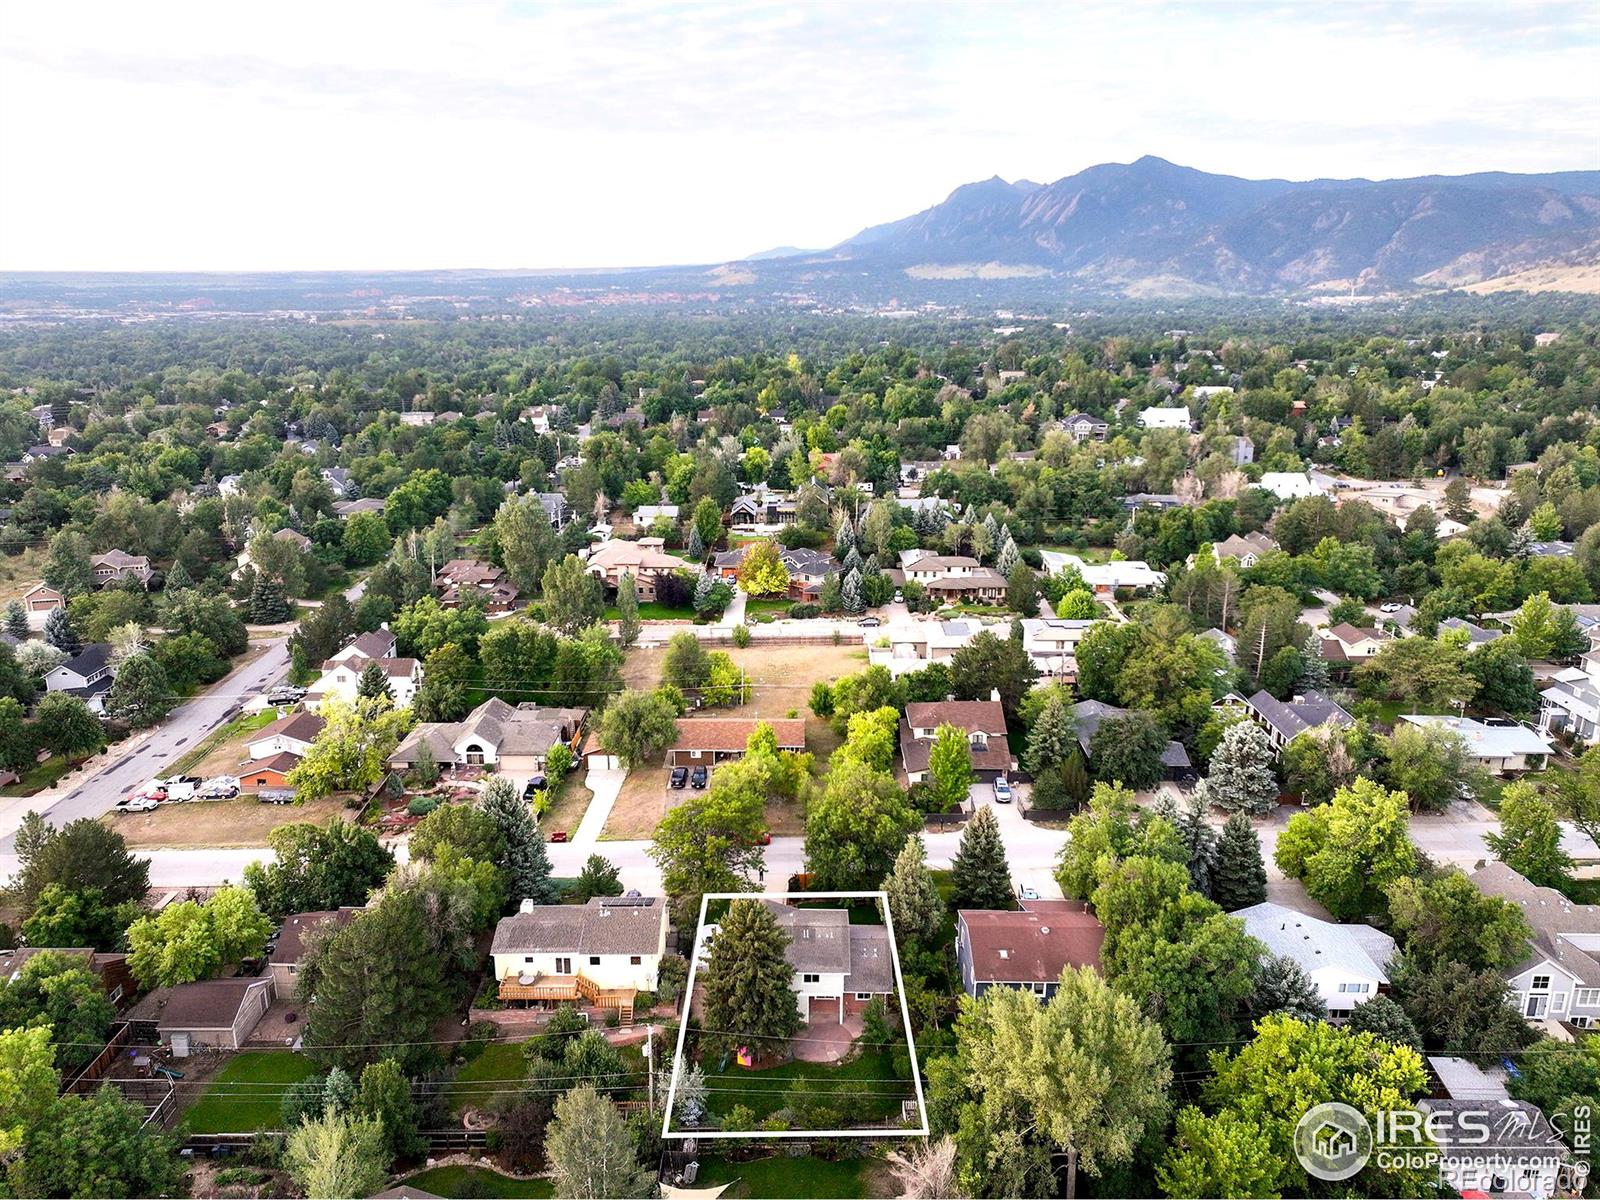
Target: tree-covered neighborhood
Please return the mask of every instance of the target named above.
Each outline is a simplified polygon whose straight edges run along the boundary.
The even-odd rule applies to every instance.
[[[1600,24],[1584,5],[977,4],[367,3],[306,6],[12,5],[0,58],[0,140],[13,164],[0,225],[0,1198],[886,1200],[1600,1197],[1593,1124],[1600,1105],[1600,302]]]

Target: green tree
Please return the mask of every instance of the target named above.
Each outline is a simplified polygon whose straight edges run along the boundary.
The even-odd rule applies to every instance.
[[[557,1194],[577,1200],[615,1200],[652,1195],[656,1188],[654,1172],[641,1166],[637,1160],[634,1137],[616,1107],[589,1085],[580,1086],[558,1098],[545,1140]]]
[[[257,573],[251,586],[248,604],[249,619],[252,623],[260,625],[276,625],[292,620],[295,610],[286,593],[284,583],[267,575]]]
[[[1133,793],[1126,788],[1102,783],[1095,785],[1086,810],[1073,817],[1068,828],[1068,836],[1059,853],[1056,880],[1067,899],[1089,899],[1103,869],[1110,869],[1123,858],[1135,855],[1165,858],[1173,862],[1187,862],[1187,853],[1171,824],[1154,813],[1136,823]]]
[[[357,683],[357,698],[372,700],[381,698],[393,702],[394,692],[387,675],[382,667],[375,661],[368,661],[362,670]]]
[[[935,944],[945,913],[945,906],[927,866],[925,847],[921,836],[909,836],[897,855],[893,869],[883,883],[898,945],[904,950],[907,945],[918,944],[931,947]]]
[[[504,857],[506,849],[505,839],[495,819],[487,812],[470,804],[444,804],[428,813],[412,832],[409,841],[410,858],[424,861],[432,860],[446,847],[453,848],[463,856],[481,862],[496,862]]]
[[[1012,611],[1026,617],[1038,616],[1041,591],[1037,576],[1031,568],[1019,561],[1013,565],[1007,575],[1006,596],[1006,606]]]
[[[1389,966],[1393,993],[1430,1053],[1501,1058],[1534,1041],[1538,1035],[1508,997],[1505,976],[1497,970],[1475,970],[1467,964],[1442,960],[1425,964],[1405,953]]]
[[[780,557],[777,545],[769,539],[760,539],[748,545],[738,572],[740,586],[747,594],[755,596],[780,596],[786,593],[789,585],[789,574]]]
[[[965,1012],[957,1028],[984,1108],[1016,1114],[1019,1126],[1029,1127],[1067,1158],[1066,1196],[1076,1195],[1076,1175],[1080,1169],[1094,1176],[1131,1161],[1146,1132],[1164,1119],[1170,1075],[1169,1052],[1157,1024],[1139,1012],[1138,1002],[1112,989],[1092,967],[1064,970],[1054,995],[1046,1002],[1024,989],[992,988]]]
[[[11,599],[4,609],[3,630],[19,643],[27,640],[30,634],[26,611],[19,599]]]
[[[1499,832],[1486,835],[1485,840],[1497,858],[1536,886],[1558,888],[1571,887],[1573,860],[1561,847],[1561,831],[1554,806],[1544,798],[1526,780],[1507,785],[1501,795]]]
[[[99,889],[70,890],[58,884],[48,884],[38,895],[31,914],[20,927],[27,944],[36,947],[85,947],[108,952],[120,951],[125,945],[124,933],[128,926],[142,914],[140,906],[132,901],[113,906],[107,904]]]
[[[181,1182],[183,1172],[172,1138],[146,1130],[144,1108],[127,1100],[108,1084],[90,1096],[73,1095],[60,1098],[24,1137],[20,1164],[13,1171],[13,1185],[20,1196],[156,1196],[172,1194]]]
[[[17,1028],[33,1025],[47,1026],[57,1048],[60,1063],[70,1069],[80,1068],[94,1058],[105,1041],[116,1012],[99,981],[82,958],[44,949],[34,955],[0,987],[0,1028]]]
[[[71,529],[62,529],[51,540],[47,559],[42,571],[43,582],[68,599],[93,592],[95,583],[88,544],[82,533]]]
[[[677,740],[678,732],[675,708],[660,692],[628,691],[614,698],[602,714],[598,733],[600,742],[607,754],[617,757],[630,769],[653,760]]]
[[[507,498],[499,508],[492,524],[507,573],[522,594],[532,595],[540,588],[545,571],[560,553],[559,542],[551,526],[549,517],[537,495]]]
[[[1526,659],[1522,656],[1511,638],[1503,637],[1479,647],[1468,654],[1463,662],[1464,669],[1477,681],[1478,689],[1474,704],[1480,708],[1500,711],[1520,717],[1532,714],[1538,706],[1538,695],[1533,673]]]
[[[0,1154],[9,1160],[15,1156],[29,1130],[43,1122],[56,1102],[60,1081],[54,1066],[55,1049],[50,1027],[0,1028]]]
[[[274,923],[260,911],[254,893],[243,887],[224,887],[203,903],[184,901],[166,906],[157,915],[136,920],[127,931],[129,949],[128,966],[144,988],[170,987],[213,977],[225,965],[262,952]]]
[[[573,636],[602,617],[604,608],[602,588],[599,580],[588,573],[582,560],[573,555],[549,564],[542,577],[542,591],[547,623],[567,636]]]
[[[771,908],[758,901],[734,900],[719,925],[702,975],[704,992],[702,1025],[715,1045],[748,1045],[766,1052],[786,1047],[786,1041],[798,1031],[802,1021],[793,984],[794,972],[785,955],[791,937],[780,927]]]
[[[972,786],[976,778],[972,763],[967,731],[947,723],[937,729],[929,752],[928,781],[935,798],[938,812],[958,811],[966,806]]]
[[[708,792],[691,797],[670,809],[658,825],[649,853],[661,870],[663,888],[675,905],[675,924],[682,930],[692,930],[697,925],[701,896],[707,892],[744,891],[752,888],[755,873],[764,862],[760,838],[765,831],[764,796],[750,789],[732,786],[725,781],[728,771],[726,767],[717,773]]]
[[[989,699],[992,691],[997,691],[1008,721],[1015,719],[1020,709],[1021,702],[1037,678],[1037,669],[1019,638],[999,638],[985,630],[954,652],[949,665],[958,699]]]
[[[1571,612],[1553,603],[1548,592],[1540,592],[1528,597],[1508,621],[1511,643],[1525,659],[1541,660],[1553,657],[1562,639],[1562,614]]]
[[[33,765],[36,752],[35,732],[25,721],[26,711],[22,704],[10,697],[2,697],[0,701],[0,768],[20,773]]]
[[[387,524],[379,513],[353,513],[345,519],[341,540],[341,545],[346,563],[353,567],[371,566],[382,561],[390,552],[392,541]]]
[[[1462,871],[1451,867],[1423,877],[1404,877],[1394,880],[1388,887],[1388,911],[1393,932],[1414,962],[1425,964],[1438,960],[1461,962],[1475,969],[1503,970],[1525,959],[1533,932],[1519,905],[1509,900],[1484,895]]]
[[[1211,1116],[1191,1105],[1178,1112],[1174,1132],[1155,1177],[1165,1196],[1198,1199],[1222,1196],[1276,1196],[1275,1185],[1281,1170],[1265,1132],[1252,1120],[1230,1109]]]
[[[75,655],[82,649],[82,642],[75,629],[67,610],[63,608],[53,610],[47,615],[43,632],[45,641],[70,657]]]
[[[1269,954],[1263,955],[1250,1002],[1251,1011],[1257,1015],[1280,1014],[1308,1021],[1325,1020],[1328,1014],[1318,986],[1295,959]]]
[[[559,892],[552,879],[552,870],[542,833],[530,805],[522,800],[511,780],[496,776],[485,788],[480,801],[482,812],[494,823],[505,848],[495,862],[505,873],[510,902],[517,904],[527,899],[540,906],[559,902]]]
[[[826,890],[863,890],[872,888],[887,875],[906,838],[921,828],[923,820],[892,776],[857,761],[833,764],[821,791],[813,795],[806,806],[805,849],[807,871],[815,876],[816,886]]]
[[[394,1059],[384,1059],[363,1068],[352,1107],[355,1115],[379,1122],[382,1126],[388,1159],[412,1157],[423,1153],[427,1144],[418,1132],[418,1113],[410,1082]]]
[[[362,792],[379,782],[387,772],[387,760],[411,725],[410,710],[393,710],[386,699],[357,698],[352,704],[328,698],[318,710],[325,723],[306,755],[289,771],[286,781],[302,800],[319,799],[339,791]]]
[[[979,809],[963,830],[957,853],[952,861],[953,903],[957,909],[1005,909],[1011,906],[1014,892],[999,827],[992,808],[986,806]]]
[[[1207,779],[1207,790],[1210,801],[1227,811],[1263,815],[1276,807],[1279,790],[1275,767],[1275,756],[1265,733],[1252,721],[1241,721],[1227,727],[1211,757]]]
[[[1369,1033],[1381,1041],[1397,1046],[1410,1047],[1420,1053],[1423,1049],[1423,1042],[1416,1028],[1399,1004],[1389,996],[1379,994],[1354,1007],[1345,1024],[1346,1030],[1353,1033]]]
[[[365,904],[371,891],[382,883],[394,865],[394,858],[371,832],[337,820],[326,828],[310,823],[292,823],[276,827],[267,837],[274,856],[265,863],[250,863],[245,869],[245,880],[263,911],[278,921],[294,913],[332,910]]]
[[[632,572],[624,571],[619,580],[617,595],[618,623],[619,638],[624,649],[630,648],[637,642],[642,626],[639,614],[639,606],[637,586]]]
[[[1442,812],[1457,798],[1460,787],[1475,785],[1482,779],[1483,773],[1462,737],[1447,726],[1400,723],[1390,742],[1387,781],[1391,787],[1406,792],[1415,811]]]
[[[1386,889],[1392,882],[1415,871],[1417,854],[1410,840],[1407,797],[1401,792],[1391,792],[1367,778],[1358,778],[1351,786],[1338,789],[1330,804],[1292,816],[1277,844],[1274,859],[1287,876],[1304,881],[1309,894],[1341,921],[1356,921],[1384,911]]]
[[[283,1166],[303,1194],[314,1199],[357,1197],[373,1195],[385,1183],[390,1155],[383,1123],[378,1119],[332,1111],[304,1122],[288,1134],[283,1153]]]
[[[1441,642],[1423,637],[1408,637],[1386,642],[1376,655],[1355,668],[1353,674],[1363,693],[1385,700],[1399,701],[1435,710],[1462,705],[1470,701],[1477,692],[1477,682],[1465,668],[1463,651]]]
[[[1217,843],[1215,860],[1212,872],[1212,897],[1223,910],[1231,912],[1263,902],[1267,897],[1267,880],[1259,839],[1247,814],[1241,811],[1233,813],[1224,824]]]
[[[125,721],[135,728],[145,728],[158,723],[165,718],[175,701],[170,682],[165,671],[149,654],[140,653],[124,660],[117,669],[106,706],[109,715]]]
[[[587,858],[573,890],[576,896],[584,900],[594,897],[619,896],[624,892],[618,868],[600,854],[591,854]]]
[[[699,500],[692,511],[691,520],[693,531],[698,534],[703,548],[708,552],[721,543],[723,533],[721,509],[713,497],[707,496]]]
[[[30,917],[39,896],[53,883],[66,891],[96,890],[109,906],[143,902],[149,889],[149,860],[132,856],[122,836],[96,820],[86,818],[70,822],[57,830],[31,811],[26,814],[15,838],[17,861],[7,893],[21,913]]]
[[[1096,779],[1105,782],[1115,782],[1136,790],[1148,789],[1159,783],[1164,773],[1162,758],[1168,740],[1163,729],[1149,712],[1135,711],[1104,720],[1091,736],[1089,754]]]

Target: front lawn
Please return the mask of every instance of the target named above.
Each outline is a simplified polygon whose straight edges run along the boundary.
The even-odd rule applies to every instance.
[[[72,759],[55,755],[22,774],[17,782],[0,788],[0,796],[11,797],[28,797],[55,784],[73,769],[85,761],[88,756]]]
[[[867,1048],[852,1060],[842,1063],[813,1063],[794,1061],[760,1071],[740,1068],[731,1053],[725,1063],[709,1055],[702,1063],[709,1091],[708,1108],[711,1113],[724,1116],[738,1104],[750,1109],[758,1121],[784,1107],[787,1093],[802,1078],[812,1085],[812,1095],[825,1103],[830,1093],[839,1093],[841,1105],[849,1108],[854,1121],[872,1121],[897,1115],[901,1101],[915,1095],[910,1082],[895,1080],[891,1055],[884,1049]]]
[[[524,1054],[525,1042],[494,1042],[487,1045],[479,1055],[460,1069],[449,1086],[447,1095],[452,1111],[459,1113],[470,1107],[489,1107],[509,1091],[516,1088],[527,1075],[527,1061]]]
[[[445,1198],[499,1197],[514,1200],[525,1198],[541,1200],[554,1196],[554,1184],[549,1178],[516,1179],[486,1168],[466,1165],[450,1165],[426,1170],[403,1181],[405,1185]]]
[[[681,620],[694,621],[697,615],[692,605],[680,606],[671,606],[653,601],[649,602],[641,601],[638,606],[639,616],[644,620],[677,621]],[[619,619],[619,613],[615,604],[604,609],[603,620],[614,621]]]
[[[746,597],[746,614],[771,614],[786,616],[790,608],[797,602],[786,598],[764,598]]]
[[[214,729],[186,754],[172,765],[172,772],[182,774],[194,773],[207,777],[218,774],[237,774],[237,767],[249,758],[246,744],[247,736],[278,720],[280,710],[270,705],[261,711],[242,715]],[[228,746],[227,752],[219,757],[214,757],[227,743],[236,743]],[[195,769],[205,763],[204,771]]]
[[[727,1200],[783,1200],[790,1197],[820,1200],[851,1200],[870,1196],[869,1176],[876,1159],[860,1158],[831,1161],[810,1157],[778,1156],[743,1162],[716,1159],[701,1159],[695,1187],[709,1187],[725,1183],[736,1183],[723,1194]]]
[[[192,1133],[243,1133],[277,1129],[281,1127],[280,1107],[284,1095],[292,1085],[317,1073],[317,1066],[309,1059],[290,1050],[244,1051],[230,1060],[214,1078],[203,1095],[184,1115],[183,1124]]]

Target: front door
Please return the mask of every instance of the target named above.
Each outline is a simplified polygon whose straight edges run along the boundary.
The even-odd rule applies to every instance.
[[[1525,1016],[1531,1019],[1540,1019],[1545,1016],[1548,1006],[1549,996],[1541,994],[1536,994],[1528,996],[1525,1008]]]

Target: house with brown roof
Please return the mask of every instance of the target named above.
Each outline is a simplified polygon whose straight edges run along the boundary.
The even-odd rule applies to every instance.
[[[280,752],[249,761],[239,768],[239,788],[245,791],[258,791],[264,789],[276,791],[288,788],[287,776],[301,762],[301,756],[287,752]]]
[[[265,759],[283,753],[303,758],[327,723],[315,713],[300,711],[282,717],[257,731],[246,745],[253,760]]]
[[[664,541],[659,538],[644,538],[635,542],[616,539],[609,540],[594,548],[587,558],[585,568],[588,573],[600,579],[607,589],[616,590],[624,572],[633,573],[640,601],[656,600],[657,581],[663,576],[687,567],[686,561],[664,552]]]
[[[1105,936],[1103,926],[1082,901],[1024,900],[1022,911],[958,910],[955,948],[965,993],[978,998],[991,987],[1015,987],[1030,990],[1044,999],[1055,994],[1063,970],[1088,966],[1100,969],[1100,950]]]
[[[510,612],[515,606],[520,592],[500,567],[470,559],[457,559],[446,563],[436,574],[434,584],[441,606],[456,609],[464,603],[481,603],[486,612]]]
[[[1262,556],[1280,548],[1277,542],[1260,531],[1242,535],[1236,534],[1213,544],[1213,557],[1219,564],[1229,558],[1236,559],[1243,568],[1248,569],[1255,566]]]
[[[21,598],[27,616],[30,629],[42,630],[50,612],[67,607],[65,597],[59,592],[42,582],[38,582],[26,590]]]
[[[805,721],[798,718],[734,718],[693,716],[678,721],[678,740],[666,751],[666,765],[671,766],[709,766],[744,757],[750,737],[759,725],[766,724],[773,729],[779,749],[799,752],[805,750]]]
[[[1390,638],[1379,629],[1370,627],[1355,627],[1345,621],[1320,632],[1319,651],[1322,658],[1332,666],[1347,668],[1367,661],[1376,655]]]
[[[147,586],[153,574],[148,557],[140,555],[129,555],[116,548],[101,554],[92,556],[90,561],[96,585],[102,587],[132,578]]]
[[[589,710],[581,707],[561,708],[528,704],[514,706],[494,696],[478,706],[461,722],[423,723],[416,726],[389,756],[388,765],[397,770],[411,770],[425,745],[437,766],[489,767],[503,774],[525,780],[544,773],[548,754],[556,744],[565,744],[575,751]]]
[[[347,906],[340,909],[296,914],[287,917],[269,944],[268,969],[277,999],[286,999],[294,996],[298,982],[298,973],[307,948],[307,938],[314,930],[322,929],[330,933],[349,923],[363,909]]]
[[[96,976],[109,999],[120,1008],[123,1002],[137,992],[137,985],[127,963],[127,954],[100,952],[88,947],[18,947],[0,952],[0,983],[8,983],[16,980],[29,960],[39,954],[48,953],[57,954],[81,960],[86,969]]]
[[[168,1045],[174,1057],[182,1058],[202,1049],[238,1050],[244,1044],[274,1000],[274,984],[270,975],[201,981],[151,991],[127,1015],[136,1043]]]
[[[1007,580],[997,572],[980,564],[976,559],[964,556],[938,555],[922,550],[908,550],[901,553],[901,568],[904,580],[921,584],[930,598],[942,602],[981,602],[1003,599]]]
[[[983,701],[948,701],[908,704],[899,729],[901,758],[909,783],[923,782],[928,776],[930,754],[938,729],[945,725],[955,726],[966,734],[973,768],[978,779],[991,782],[1016,769],[1016,763],[1010,751],[1003,709],[998,699]]]

